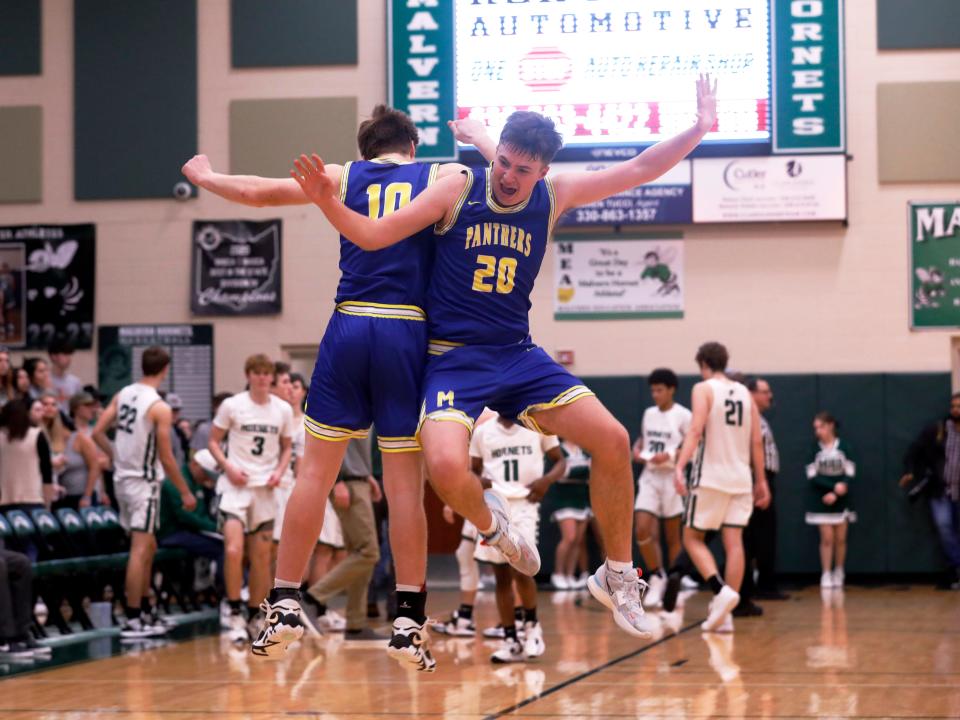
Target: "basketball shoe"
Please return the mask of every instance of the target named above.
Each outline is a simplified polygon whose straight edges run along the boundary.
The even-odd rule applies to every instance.
[[[394,621],[392,635],[387,647],[388,655],[402,664],[421,672],[435,672],[436,664],[429,647],[429,635],[426,622],[419,624],[407,617],[399,617]]]
[[[262,602],[260,607],[265,616],[258,637],[251,643],[251,652],[255,655],[272,659],[284,657],[289,645],[299,640],[304,634],[305,626],[301,605],[295,597],[278,597],[276,589],[270,591],[267,599]]]

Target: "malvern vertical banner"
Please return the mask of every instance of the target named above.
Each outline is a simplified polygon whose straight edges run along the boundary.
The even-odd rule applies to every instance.
[[[450,0],[387,0],[388,12],[388,99],[392,106],[407,113],[420,131],[420,143],[416,156],[421,160],[448,160],[457,158],[456,141],[447,126],[448,121],[456,119],[454,75],[454,2]]]
[[[771,4],[771,43],[773,95],[773,153],[809,153],[845,152],[844,0],[774,0]]]
[[[909,241],[910,253],[909,279],[911,316],[911,329],[960,327],[960,201],[933,203],[909,203],[908,208]]]

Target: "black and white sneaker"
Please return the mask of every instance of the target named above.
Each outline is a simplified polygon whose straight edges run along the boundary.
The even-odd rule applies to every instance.
[[[474,637],[476,634],[476,627],[473,620],[460,617],[458,611],[454,610],[450,619],[442,623],[434,623],[430,628],[437,633],[457,637]]]
[[[299,640],[304,632],[303,611],[298,601],[294,598],[285,598],[274,600],[275,596],[272,592],[270,596],[262,602],[260,608],[264,615],[263,625],[257,637],[251,644],[251,652],[255,655],[272,659],[278,659],[284,656],[289,645]]]
[[[436,662],[429,649],[429,635],[426,622],[419,624],[410,618],[399,617],[394,621],[392,635],[387,648],[388,655],[407,667],[423,672],[434,672],[436,668]]]

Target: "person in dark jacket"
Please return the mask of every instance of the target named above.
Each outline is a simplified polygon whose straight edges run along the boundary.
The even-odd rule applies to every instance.
[[[215,475],[217,471],[216,462],[208,450],[202,450],[184,466],[183,476],[197,500],[197,506],[191,511],[187,511],[183,506],[179,491],[169,478],[164,481],[161,488],[160,519],[156,535],[160,547],[185,549],[193,555],[206,558],[216,563],[216,579],[218,592],[223,588],[224,543],[215,519],[210,513],[205,498],[203,482],[207,473]]]
[[[901,487],[906,489],[911,499],[924,498],[928,502],[944,553],[950,566],[949,576],[938,586],[944,589],[960,590],[960,393],[955,393],[951,398],[949,414],[947,418],[925,427],[910,446],[904,459],[905,473],[900,482]]]

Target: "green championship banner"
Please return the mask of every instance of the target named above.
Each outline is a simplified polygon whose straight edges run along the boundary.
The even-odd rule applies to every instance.
[[[417,152],[417,160],[451,160],[457,158],[456,142],[446,122],[456,119],[454,48],[454,3],[450,0],[387,0],[388,14],[388,99],[391,106],[408,113],[420,132],[420,142]]]
[[[908,203],[909,223],[911,329],[960,327],[960,201],[935,203]]]
[[[773,152],[779,154],[845,152],[844,0],[774,0],[771,4],[771,43],[773,99],[773,117],[772,128]]]

